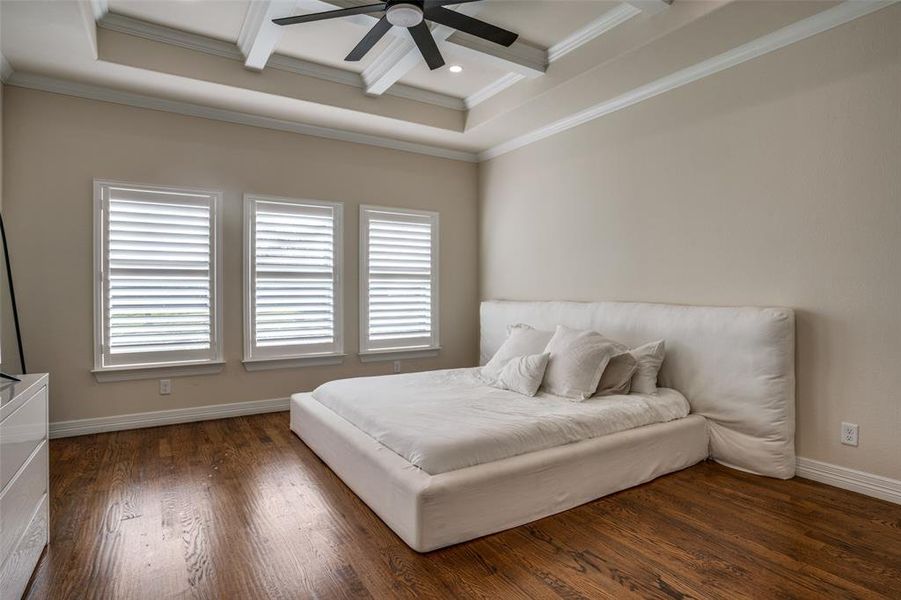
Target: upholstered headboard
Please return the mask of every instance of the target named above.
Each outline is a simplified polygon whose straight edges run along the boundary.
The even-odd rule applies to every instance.
[[[721,463],[763,475],[790,479],[795,473],[794,432],[795,428],[794,311],[785,308],[711,307],[615,302],[594,303],[487,301],[481,304],[481,364],[485,364],[506,338],[508,325],[524,323],[540,329],[552,330],[559,324],[574,328],[591,329],[632,346],[660,339],[665,339],[666,355],[659,376],[658,385],[677,389],[688,398],[693,412],[708,418],[711,457]]]

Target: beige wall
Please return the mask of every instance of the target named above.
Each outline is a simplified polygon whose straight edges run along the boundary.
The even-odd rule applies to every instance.
[[[901,479],[901,316],[901,6],[895,6],[698,82],[484,163],[480,172],[482,298],[519,299],[630,300],[722,305],[785,305],[797,309],[798,449],[801,456]],[[842,420],[860,424],[860,447],[852,448],[838,443]]]
[[[8,306],[8,288],[5,265],[4,261],[5,257],[2,246],[0,244],[0,371],[6,372],[12,370],[6,368],[7,359],[6,346],[6,337],[9,335],[7,325],[7,321],[10,317],[10,309]],[[2,118],[0,118],[0,213],[2,213],[2,201],[3,197],[2,188],[3,157],[2,150]],[[0,115],[2,115],[4,85],[0,82]]]
[[[323,381],[346,376],[389,373],[391,362],[360,364],[356,356],[358,301],[358,205],[364,203],[440,211],[441,221],[441,352],[438,358],[403,361],[404,371],[472,365],[477,357],[477,167],[473,164],[366,146],[7,87],[4,107],[5,147],[4,215],[7,220],[29,370],[51,372],[51,421],[56,421],[231,402],[284,397],[295,391],[310,390]],[[174,378],[172,396],[159,396],[157,380],[99,384],[92,375],[92,178],[209,188],[224,191],[224,333],[226,368],[221,375]],[[345,202],[345,317],[347,358],[344,365],[246,373],[242,365],[241,224],[243,192]],[[9,339],[3,353],[9,357]]]

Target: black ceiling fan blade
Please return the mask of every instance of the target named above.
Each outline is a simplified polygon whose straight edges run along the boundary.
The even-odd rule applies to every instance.
[[[441,24],[492,42],[504,46],[510,46],[518,38],[518,34],[509,31],[463,14],[438,6],[429,8],[425,12],[425,18]]]
[[[427,10],[433,7],[451,5],[480,1],[482,0],[424,0],[423,10]]]
[[[345,58],[346,61],[360,61],[378,42],[391,28],[392,24],[388,22],[387,17],[383,16],[369,31]]]
[[[423,21],[417,25],[408,29],[413,39],[431,70],[439,68],[445,64],[444,60],[427,25]]]
[[[273,23],[282,26],[323,20],[341,17],[378,12],[385,10],[385,2],[376,4],[340,9],[318,13],[300,15],[273,19]]]

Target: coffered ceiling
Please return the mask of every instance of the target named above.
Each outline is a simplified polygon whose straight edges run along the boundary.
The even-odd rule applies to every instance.
[[[447,66],[429,71],[406,29],[395,27],[358,63],[342,60],[373,25],[377,17],[366,15],[280,27],[271,22],[273,18],[369,4],[372,0],[33,0],[0,3],[0,41],[8,83],[118,102],[467,159],[516,146],[659,93],[892,4],[892,0],[813,0],[802,2],[762,0],[646,0],[484,0],[449,7],[520,34],[509,49],[439,25],[431,28]],[[450,72],[449,65],[461,66],[462,72]]]

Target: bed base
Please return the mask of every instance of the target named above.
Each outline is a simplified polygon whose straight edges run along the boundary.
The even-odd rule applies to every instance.
[[[708,456],[708,434],[706,418],[696,415],[665,423],[661,423],[431,476],[381,444],[305,393],[292,395],[290,406],[290,427],[408,546],[419,552],[426,552],[522,525],[696,464]]]

